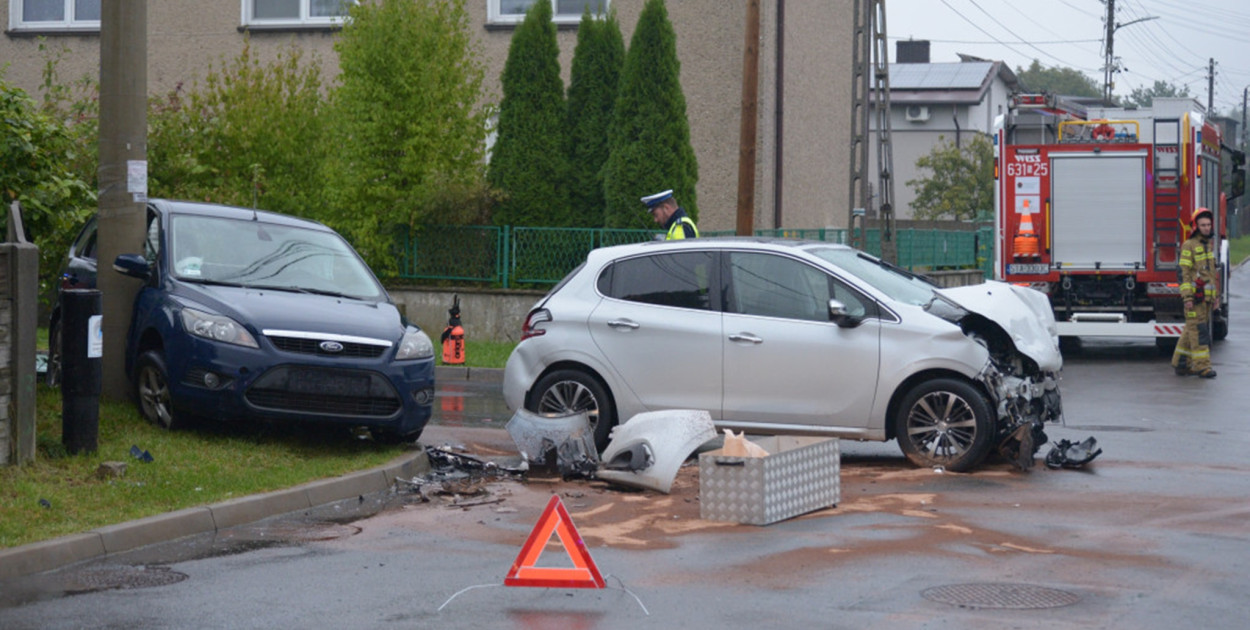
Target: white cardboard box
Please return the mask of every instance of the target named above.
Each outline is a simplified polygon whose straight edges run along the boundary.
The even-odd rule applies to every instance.
[[[837,505],[840,500],[840,452],[838,439],[796,436],[771,436],[751,440],[769,452],[768,457],[735,457],[722,455],[722,450],[705,452],[699,455],[700,517],[707,520],[726,521],[748,524],[765,525],[813,511]]]

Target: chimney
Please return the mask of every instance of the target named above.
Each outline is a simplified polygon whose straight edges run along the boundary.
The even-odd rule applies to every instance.
[[[896,63],[930,63],[930,42],[927,40],[900,40],[896,42]]]

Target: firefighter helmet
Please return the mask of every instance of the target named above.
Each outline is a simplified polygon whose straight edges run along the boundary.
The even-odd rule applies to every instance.
[[[1191,217],[1191,225],[1195,225],[1197,220],[1204,214],[1214,222],[1214,217],[1212,211],[1205,207],[1197,207],[1194,211]]]

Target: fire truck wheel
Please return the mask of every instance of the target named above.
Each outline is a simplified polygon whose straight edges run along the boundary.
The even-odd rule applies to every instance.
[[[921,467],[940,467],[955,472],[967,471],[978,465],[991,450],[994,426],[989,403],[980,391],[965,381],[947,378],[939,378],[920,383],[909,391],[903,399],[894,419],[894,433],[903,452],[912,463]]]
[[[588,415],[590,424],[594,432],[596,446],[601,452],[608,444],[612,427],[616,424],[616,415],[611,398],[597,377],[578,369],[561,369],[550,373],[539,379],[532,390],[525,408],[536,413],[559,414],[569,414],[585,411]]]
[[[1168,356],[1169,357],[1174,353],[1178,338],[1174,337],[1157,337],[1155,340],[1156,347],[1160,355]]]
[[[1079,354],[1082,349],[1081,339],[1079,337],[1069,336],[1063,336],[1059,338],[1061,355],[1070,355]]]

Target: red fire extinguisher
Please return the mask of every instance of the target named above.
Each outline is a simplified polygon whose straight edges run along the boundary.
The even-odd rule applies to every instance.
[[[464,339],[464,331],[461,325],[459,301],[458,295],[454,295],[453,308],[448,311],[450,316],[447,325],[441,335],[442,351],[443,364],[463,364],[465,360]]]

